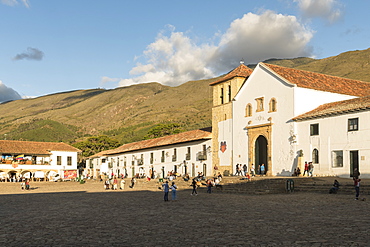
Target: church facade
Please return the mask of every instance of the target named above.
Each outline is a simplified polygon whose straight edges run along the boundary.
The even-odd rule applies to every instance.
[[[330,175],[350,177],[354,168],[358,168],[363,176],[370,176],[370,136],[368,123],[370,102],[366,96],[370,94],[370,83],[262,63],[259,63],[253,71],[243,64],[238,67],[219,80],[211,83],[213,89],[212,130],[213,163],[214,169],[229,174],[235,173],[236,164],[247,165],[249,169],[253,166],[257,172],[263,163],[266,175],[279,176],[291,175],[298,166],[303,172],[303,165],[305,161],[314,163],[314,175],[325,176]]]

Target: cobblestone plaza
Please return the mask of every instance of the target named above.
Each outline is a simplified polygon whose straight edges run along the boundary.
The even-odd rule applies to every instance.
[[[286,194],[260,195],[216,193],[207,194],[205,188],[200,188],[198,196],[190,196],[190,188],[180,188],[177,201],[163,202],[163,192],[157,188],[150,190],[128,189],[115,191],[103,189],[103,182],[88,182],[84,184],[73,182],[33,182],[31,191],[21,191],[18,183],[0,183],[1,235],[0,246],[369,246],[370,239],[369,222],[369,200],[355,201],[353,195],[343,194],[296,193]]]

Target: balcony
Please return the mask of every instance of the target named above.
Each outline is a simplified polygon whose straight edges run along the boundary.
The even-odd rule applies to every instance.
[[[197,160],[202,161],[207,160],[207,156],[206,152],[203,151],[199,151],[201,152],[198,152],[196,156],[197,158]]]
[[[185,158],[186,160],[190,160],[191,158],[191,154],[189,153],[187,153]]]

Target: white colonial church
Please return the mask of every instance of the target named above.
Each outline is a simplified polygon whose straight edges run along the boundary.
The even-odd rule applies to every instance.
[[[359,169],[362,177],[370,177],[370,83],[289,68],[263,63],[259,63],[253,71],[242,64],[219,80],[211,83],[213,90],[212,129],[213,135],[212,139],[213,159],[214,169],[226,173],[234,173],[236,164],[247,164],[248,168],[252,166],[257,167],[263,163],[266,167],[266,174],[275,176],[284,175],[291,175],[295,168],[300,167],[302,171],[304,161],[313,162],[314,168],[314,175],[323,176],[331,175],[335,176],[350,177],[355,167]]]

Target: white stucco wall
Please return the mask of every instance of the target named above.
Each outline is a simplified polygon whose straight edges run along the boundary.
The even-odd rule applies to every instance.
[[[292,168],[296,152],[295,147],[289,142],[289,138],[295,131],[294,123],[288,122],[294,115],[293,104],[294,106],[294,87],[288,84],[259,67],[257,67],[239,92],[235,99],[233,107],[234,128],[233,137],[234,149],[233,160],[234,164],[233,168],[235,169],[235,164],[239,163],[256,163],[252,160],[249,162],[248,151],[248,145],[247,126],[256,126],[270,123],[269,118],[271,118],[272,128],[272,139],[271,143],[272,151],[270,165],[270,170],[272,165],[272,171],[273,175],[286,175]],[[264,97],[264,110],[256,113],[257,105],[256,98]],[[269,102],[273,97],[277,103],[277,112],[269,112]],[[252,117],[246,117],[246,107],[249,102],[252,106]],[[247,123],[251,120],[251,124]]]
[[[106,170],[107,174],[115,173],[113,174],[118,176],[118,173],[123,174],[127,173],[127,177],[131,178],[134,175],[138,173],[142,175],[144,172],[147,177],[150,173],[149,171],[152,167],[157,178],[161,178],[163,173],[162,168],[166,177],[169,171],[175,171],[175,165],[177,170],[181,175],[185,174],[185,164],[187,172],[190,176],[196,176],[200,172],[205,172],[207,176],[212,176],[212,159],[210,149],[211,151],[211,139],[206,140],[202,140],[159,147],[133,151],[124,153],[108,155],[108,160],[112,165],[111,169],[106,165],[96,161],[102,158],[94,158],[92,162],[97,165],[98,169],[102,172]],[[206,145],[207,150],[206,154],[207,158],[206,160],[197,160],[197,153],[203,151],[203,145]],[[190,149],[190,160],[186,160],[186,154],[188,151],[188,146]],[[176,161],[171,161],[174,154],[174,149],[176,149]],[[138,162],[141,158],[143,154],[143,165],[139,165]],[[164,162],[161,161],[162,151],[164,151]],[[151,153],[153,153],[153,163],[150,162],[151,157]]]
[[[319,163],[314,165],[314,175],[331,175],[336,176],[349,177],[350,173],[350,159],[349,155],[350,151],[359,150],[359,169],[361,173],[361,177],[365,177],[370,178],[370,111],[366,111],[330,117],[298,122],[298,129],[299,135],[298,137],[297,148],[303,150],[305,160],[310,161],[312,160],[312,152],[315,147],[319,152]],[[343,149],[343,167],[333,167],[332,162],[332,151],[338,151]],[[359,118],[359,131],[348,131],[348,118]],[[319,123],[319,135],[315,136],[310,136],[310,125]]]
[[[323,104],[338,101],[356,98],[355,96],[346,95],[334,93],[326,92],[311,89],[296,87],[294,89],[294,115],[297,116],[304,113],[312,110]]]

